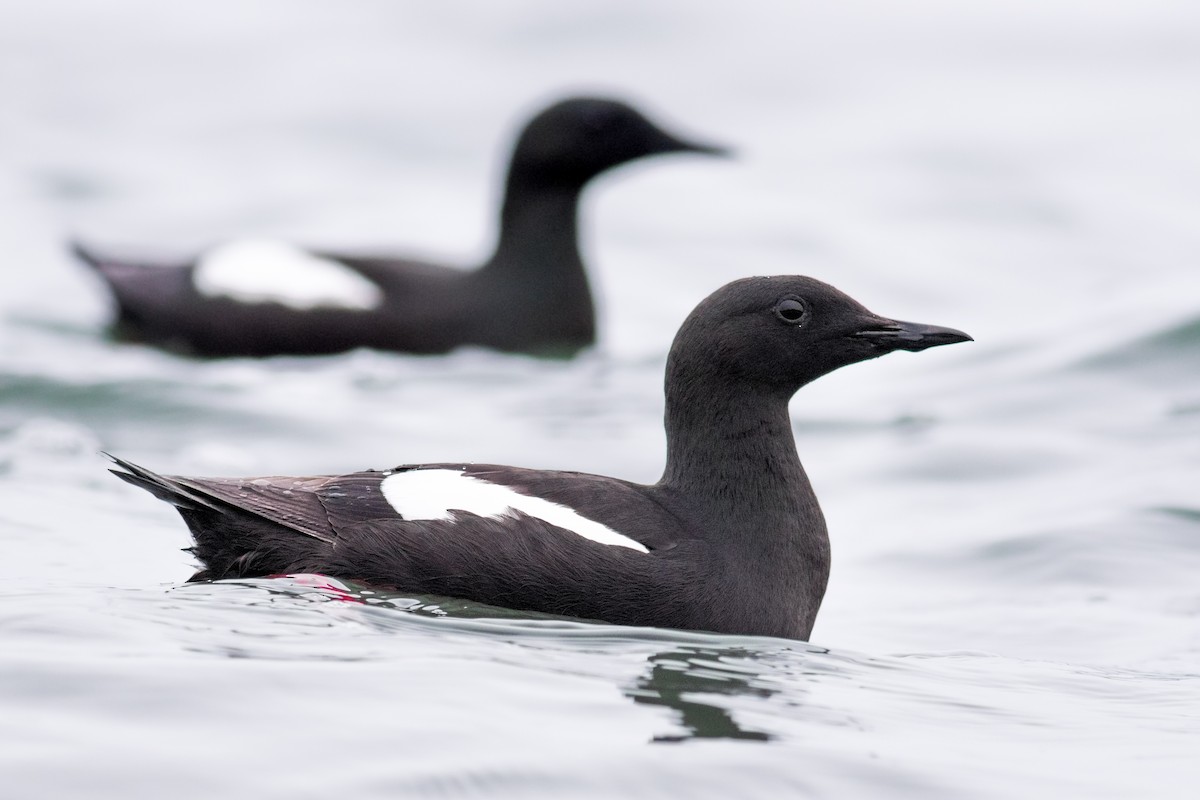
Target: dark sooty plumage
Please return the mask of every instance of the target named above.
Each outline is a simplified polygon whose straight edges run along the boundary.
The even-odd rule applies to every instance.
[[[834,288],[807,277],[781,276],[741,279],[711,294],[684,322],[670,351],[665,378],[667,458],[662,480],[649,486],[597,475],[459,463],[408,466],[336,476],[227,479],[163,477],[118,459],[120,477],[175,505],[195,536],[194,552],[204,566],[194,580],[315,572],[408,592],[455,596],[502,606],[628,624],[808,638],[826,587],[830,557],[825,521],[796,452],[787,401],[803,385],[837,368],[899,350],[915,351],[971,339],[958,330],[895,321],[877,316]]]
[[[206,290],[200,271],[214,267],[203,259],[173,266],[116,260],[75,243],[73,252],[103,277],[116,300],[118,314],[114,330],[119,337],[209,357],[329,354],[362,347],[418,353],[442,353],[467,344],[507,351],[567,356],[595,342],[595,313],[576,234],[579,194],[590,180],[609,169],[642,157],[675,152],[722,154],[723,149],[688,141],[665,132],[627,104],[610,99],[574,98],[559,102],[538,113],[521,132],[510,159],[496,251],[476,270],[466,271],[413,260],[320,253],[311,253],[375,293],[377,300],[347,305],[318,298],[306,308],[261,297],[247,298]],[[244,256],[253,268],[254,255]]]

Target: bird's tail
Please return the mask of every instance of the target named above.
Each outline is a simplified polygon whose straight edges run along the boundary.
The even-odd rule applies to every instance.
[[[194,546],[188,549],[204,566],[188,580],[196,581],[251,577],[297,572],[320,572],[328,544],[281,525],[265,525],[262,518],[198,491],[169,476],[164,476],[104,452],[117,468],[109,470],[116,476],[175,506],[192,533]]]
[[[134,261],[116,258],[102,254],[77,238],[72,238],[67,241],[68,249],[76,258],[117,288],[120,283],[143,278],[148,274],[155,274],[159,267],[171,265],[163,263],[155,263],[144,261]]]
[[[103,455],[112,461],[118,468],[108,470],[113,474],[125,481],[149,492],[157,498],[184,510],[194,511],[202,509],[217,511],[222,510],[216,503],[170,478],[151,471],[145,468],[104,452]]]

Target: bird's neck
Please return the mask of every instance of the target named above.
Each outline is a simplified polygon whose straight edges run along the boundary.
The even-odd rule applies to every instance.
[[[543,279],[547,272],[582,278],[587,285],[578,244],[578,209],[581,187],[566,185],[538,185],[511,175],[507,183],[500,218],[499,235],[495,254],[486,268],[507,273],[511,277],[526,275]]]
[[[788,397],[766,396],[751,391],[730,394],[727,387],[706,387],[700,382],[669,381],[667,400],[667,464],[657,489],[672,498],[672,506],[693,510],[697,528],[714,548],[730,554],[727,563],[741,563],[748,572],[734,586],[754,582],[761,594],[748,602],[765,601],[772,597],[794,614],[786,624],[798,624],[798,629],[781,628],[779,634],[808,636],[826,588],[830,563],[830,548],[824,517],[797,453],[788,410]]]
[[[667,397],[667,462],[661,484],[683,490],[726,507],[739,519],[752,519],[760,508],[792,515],[801,512],[813,493],[796,450],[786,399],[766,398],[748,393],[732,396],[718,392],[699,392],[687,397]]]
[[[472,277],[481,295],[487,295],[495,313],[493,323],[501,329],[496,345],[522,351],[569,354],[595,342],[595,310],[586,271],[579,251],[577,221],[580,189],[563,186],[531,186],[510,178],[501,214],[499,238],[494,256]]]

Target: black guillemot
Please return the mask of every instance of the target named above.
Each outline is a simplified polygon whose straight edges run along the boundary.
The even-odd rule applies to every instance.
[[[114,474],[176,506],[196,540],[192,551],[203,565],[193,581],[306,572],[350,579],[397,591],[450,596],[501,606],[623,624],[808,639],[826,588],[831,556],[825,521],[796,449],[788,409],[789,398],[803,385],[835,369],[889,353],[971,341],[962,331],[882,318],[827,284],[804,276],[753,277],[732,282],[705,299],[683,323],[670,350],[665,376],[667,458],[662,480],[650,486],[592,474],[453,462],[331,476],[222,479],[162,476],[120,459]]]
[[[76,241],[72,251],[103,278],[116,301],[117,315],[113,330],[118,338],[152,344],[196,356],[217,357],[330,354],[362,347],[425,354],[443,353],[464,345],[543,355],[567,356],[595,343],[595,310],[577,235],[578,198],[589,181],[609,169],[643,157],[678,152],[724,155],[724,148],[686,140],[662,130],[629,105],[609,98],[576,97],[555,103],[531,118],[518,138],[509,164],[496,247],[490,258],[476,269],[466,270],[408,259],[307,251],[279,242],[233,242],[214,248],[195,261],[168,265],[111,258]]]

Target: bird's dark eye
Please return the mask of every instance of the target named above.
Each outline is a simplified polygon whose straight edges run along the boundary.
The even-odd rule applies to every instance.
[[[804,304],[800,300],[792,298],[787,298],[782,300],[775,306],[774,311],[775,315],[782,321],[790,325],[798,325],[802,323],[806,316],[806,309]]]

